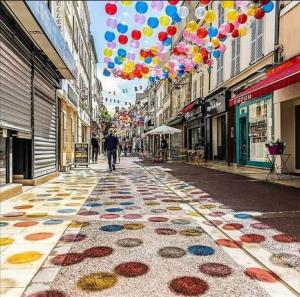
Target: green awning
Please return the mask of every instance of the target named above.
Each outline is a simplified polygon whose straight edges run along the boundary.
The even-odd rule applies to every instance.
[[[183,122],[184,118],[182,115],[181,117],[177,117],[173,119],[170,119],[167,123],[168,126],[173,126]]]

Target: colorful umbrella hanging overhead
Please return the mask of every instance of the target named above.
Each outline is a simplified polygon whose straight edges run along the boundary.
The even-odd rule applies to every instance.
[[[225,21],[217,26],[217,12],[211,8],[213,0],[199,0],[199,5],[193,12],[180,1],[110,1],[105,4],[105,11],[107,15],[107,25],[109,29],[103,34],[107,45],[103,52],[106,65],[102,75],[118,77],[129,80],[136,79],[148,79],[152,81],[170,77],[180,77],[186,72],[192,71],[196,65],[201,64],[211,67],[216,59],[220,58],[226,50],[226,41],[230,38],[244,37],[248,31],[247,25],[251,19],[262,19],[275,8],[272,0],[238,1],[221,1],[222,8],[224,9]],[[192,20],[188,22],[182,33],[184,39],[170,50],[173,36],[177,34],[177,25],[191,13],[195,14],[197,21]],[[134,28],[130,27],[123,18],[118,16],[122,6],[133,12]]]

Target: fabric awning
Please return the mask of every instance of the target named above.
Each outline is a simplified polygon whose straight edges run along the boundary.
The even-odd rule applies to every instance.
[[[295,83],[300,82],[300,54],[299,56],[294,57],[283,63],[275,67],[267,72],[267,77],[261,81],[255,84],[242,92],[237,96],[231,99],[229,102],[230,107],[231,107],[244,102],[267,94]]]
[[[197,99],[193,101],[184,107],[180,112],[180,113],[184,114],[194,109],[197,105],[197,100],[199,99]]]

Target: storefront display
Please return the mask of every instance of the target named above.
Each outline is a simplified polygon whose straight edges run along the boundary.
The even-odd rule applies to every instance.
[[[238,162],[239,164],[255,166],[268,167],[269,163],[267,158],[266,143],[270,142],[273,138],[273,123],[272,100],[272,96],[269,95],[262,98],[246,102],[238,106],[237,119],[237,140]]]

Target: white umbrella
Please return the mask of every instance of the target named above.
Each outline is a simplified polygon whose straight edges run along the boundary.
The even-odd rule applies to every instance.
[[[161,126],[156,128],[152,130],[145,134],[150,135],[155,135],[172,134],[181,133],[181,130],[179,129],[174,128],[169,126],[163,125]]]

